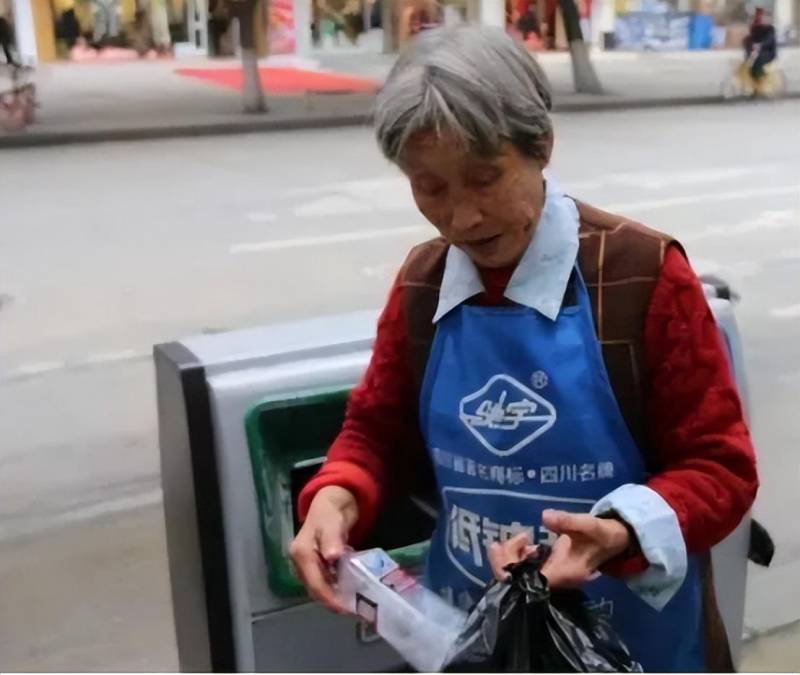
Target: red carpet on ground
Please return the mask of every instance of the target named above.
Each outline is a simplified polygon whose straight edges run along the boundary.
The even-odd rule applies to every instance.
[[[369,79],[324,72],[287,68],[266,67],[259,69],[262,86],[268,94],[289,95],[310,92],[343,93],[368,93],[377,91],[378,83]],[[242,69],[215,69],[181,68],[175,71],[181,76],[197,78],[219,86],[241,91],[243,84]]]

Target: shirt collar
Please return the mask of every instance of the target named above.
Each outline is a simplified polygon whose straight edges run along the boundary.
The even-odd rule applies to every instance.
[[[554,321],[559,313],[568,281],[577,257],[579,220],[576,204],[557,188],[549,179],[546,186],[545,204],[539,223],[528,247],[514,272],[504,293],[505,297],[514,302],[534,309]],[[479,272],[466,253],[452,244],[448,250],[437,309],[433,321],[437,322],[453,309],[470,298],[485,291]]]

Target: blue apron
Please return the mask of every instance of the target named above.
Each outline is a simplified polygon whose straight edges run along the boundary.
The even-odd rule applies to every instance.
[[[552,543],[554,535],[541,526],[541,512],[547,508],[587,513],[595,502],[623,484],[645,482],[645,469],[642,457],[626,426],[613,393],[594,329],[588,292],[577,268],[572,280],[578,300],[575,306],[562,308],[555,322],[525,306],[487,307],[460,305],[439,321],[424,379],[420,404],[420,425],[435,468],[442,506],[427,565],[427,584],[455,604],[466,608],[478,599],[491,576],[487,547],[526,529],[534,543]],[[703,671],[705,662],[702,632],[702,596],[698,561],[690,557],[686,581],[664,609],[656,611],[618,579],[602,576],[583,587],[592,603],[609,613],[615,627],[645,671]]]

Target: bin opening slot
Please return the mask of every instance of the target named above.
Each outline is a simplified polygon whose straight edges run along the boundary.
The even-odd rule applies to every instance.
[[[380,515],[374,528],[360,548],[365,549],[378,547],[388,550],[400,548],[427,540],[431,534],[434,521],[409,497],[393,502]],[[301,526],[297,510],[297,501],[300,493],[305,485],[318,471],[324,461],[321,457],[318,461],[308,461],[290,468],[290,482],[292,498],[293,529],[296,536]]]
[[[290,487],[292,498],[292,510],[294,534],[298,533],[301,525],[297,508],[298,500],[300,493],[304,487],[318,471],[321,466],[324,462],[323,458],[319,458],[319,460],[305,463],[292,467],[290,471]]]
[[[301,525],[297,505],[298,498],[304,487],[316,474],[324,462],[324,456],[340,431],[344,420],[348,390],[322,392],[280,400],[265,400],[255,405],[248,413],[246,422],[257,495],[262,515],[261,524],[270,588],[280,595],[288,597],[300,595],[303,589],[285,555],[289,542],[299,531]],[[424,558],[424,550],[414,549],[427,543],[435,521],[415,505],[409,497],[389,504],[379,516],[371,534],[366,540],[358,543],[359,548],[379,547],[398,555],[404,566],[418,565]]]

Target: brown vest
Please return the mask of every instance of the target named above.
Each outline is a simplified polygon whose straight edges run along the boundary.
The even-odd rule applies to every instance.
[[[660,469],[647,437],[645,406],[648,384],[644,361],[643,338],[645,320],[667,247],[680,245],[671,238],[642,225],[578,202],[580,221],[578,265],[589,290],[597,334],[612,387],[626,423],[644,458],[649,472]],[[403,288],[409,340],[409,361],[419,393],[435,331],[433,319],[438,302],[448,246],[444,239],[439,238],[420,245],[411,251],[399,275],[399,283]],[[717,606],[711,579],[711,566],[707,560],[704,569],[704,607],[706,635],[707,666],[710,672],[729,672],[733,670],[727,638]],[[414,491],[429,497],[436,490],[433,470],[417,424],[409,424],[410,435],[405,450],[415,458],[408,464],[423,471],[409,477]]]

